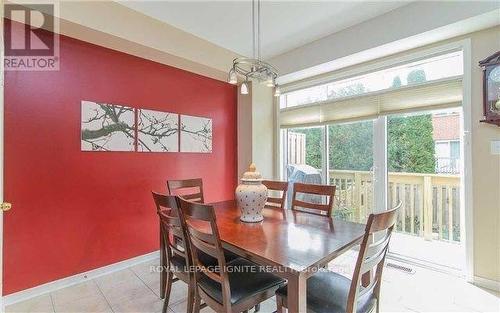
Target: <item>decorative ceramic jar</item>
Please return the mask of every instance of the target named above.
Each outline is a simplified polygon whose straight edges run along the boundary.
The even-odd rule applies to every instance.
[[[236,192],[235,194],[238,206],[241,211],[241,215],[240,220],[244,222],[259,222],[263,220],[262,211],[267,200],[267,187],[262,184],[262,177],[260,173],[256,171],[256,166],[252,163],[247,172],[245,172],[241,180],[241,184],[236,188]]]

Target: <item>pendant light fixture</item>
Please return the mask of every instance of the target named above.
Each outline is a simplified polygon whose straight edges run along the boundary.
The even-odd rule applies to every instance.
[[[240,89],[240,93],[244,95],[247,95],[248,93],[248,83],[249,82],[245,81],[241,84]]]
[[[280,89],[276,82],[278,75],[277,70],[270,64],[262,60],[261,55],[261,11],[260,0],[252,0],[252,28],[253,40],[252,44],[253,50],[253,58],[237,58],[233,60],[233,65],[228,74],[228,82],[232,84],[237,84],[238,75],[243,76],[244,80],[240,88],[240,94],[248,94],[248,83],[250,79],[265,83],[267,87],[275,88],[275,96],[280,96]]]

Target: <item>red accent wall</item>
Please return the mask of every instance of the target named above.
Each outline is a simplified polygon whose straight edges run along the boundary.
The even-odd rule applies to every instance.
[[[4,216],[4,295],[150,252],[158,249],[158,227],[150,190],[166,192],[166,180],[176,178],[203,177],[207,201],[233,199],[236,177],[236,90],[234,86],[222,82],[67,37],[61,36],[60,47],[60,72],[7,72],[5,82],[5,199],[13,203],[13,209]],[[80,103],[81,99],[115,103],[140,108],[147,108],[213,118],[213,154],[113,152],[80,152]]]

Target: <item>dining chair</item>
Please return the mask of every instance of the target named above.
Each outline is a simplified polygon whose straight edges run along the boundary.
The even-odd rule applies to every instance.
[[[161,267],[160,290],[160,296],[164,300],[163,313],[167,311],[172,284],[179,280],[183,281],[189,285],[188,297],[187,302],[188,313],[192,312],[194,297],[192,291],[195,287],[193,274],[189,270],[192,263],[190,257],[189,246],[186,241],[185,232],[179,216],[178,201],[176,196],[166,195],[152,192],[153,198],[156,205],[160,221],[160,263]],[[216,259],[202,252],[198,252],[198,259],[206,266],[213,266],[217,263]],[[225,253],[225,259],[230,261],[236,258]]]
[[[391,236],[397,217],[397,212],[401,206],[401,202],[394,208],[382,213],[370,214],[365,229],[353,275],[351,280],[339,274],[326,270],[319,271],[307,280],[307,312],[324,313],[356,313],[379,312],[380,300],[380,288],[384,264]],[[287,305],[287,289],[285,285],[276,291],[277,313],[283,313]],[[370,281],[364,279],[365,275],[369,275]],[[373,238],[377,239],[373,244]]]
[[[265,180],[261,182],[267,187],[268,191],[280,193],[282,195],[278,197],[276,197],[268,196],[265,206],[267,208],[277,208],[284,209],[285,207],[287,188],[288,190],[288,182],[276,181]]]
[[[335,197],[336,186],[332,185],[318,185],[314,184],[294,183],[293,188],[293,193],[291,209],[293,210],[300,211],[321,215],[332,216],[333,206],[334,197]],[[314,203],[305,201],[298,199],[299,194],[310,196],[316,196],[322,200],[317,202],[323,201],[323,197],[328,197],[327,204],[319,203]]]
[[[167,259],[165,245],[164,236],[160,213],[165,210],[170,209],[170,202],[166,198],[166,196],[153,192],[152,193],[154,202],[155,202],[156,211],[159,219],[159,234],[160,256],[160,265],[162,269],[160,273],[160,298],[164,299],[167,274],[165,270],[167,265]]]
[[[163,313],[167,312],[172,283],[178,280],[181,280],[189,285],[193,286],[193,279],[188,270],[188,266],[190,265],[188,247],[186,248],[184,232],[179,217],[177,200],[175,196],[164,195],[152,192],[157,209],[160,221],[161,252],[160,257],[161,270],[160,289],[161,298],[164,298]],[[188,308],[192,307],[194,296],[190,287],[188,293]]]
[[[284,280],[264,271],[257,265],[243,258],[239,258],[229,262],[225,260],[222,246],[216,222],[216,217],[213,206],[201,204],[179,198],[181,210],[181,220],[186,230],[186,235],[189,239],[193,264],[197,269],[194,274],[196,284],[194,306],[194,313],[199,313],[201,300],[217,312],[243,312],[247,313],[249,309],[272,297],[278,288],[284,284]],[[217,267],[211,268],[204,266],[197,256],[197,251],[206,253],[217,259]]]
[[[171,195],[181,196],[185,199],[195,202],[204,203],[203,183],[201,178],[193,178],[195,179],[175,180],[168,180],[167,183],[168,190]]]

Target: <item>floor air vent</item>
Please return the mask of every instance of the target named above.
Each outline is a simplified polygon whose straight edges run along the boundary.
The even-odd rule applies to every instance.
[[[415,272],[415,270],[413,268],[390,262],[387,262],[386,265],[388,267],[393,268],[406,273],[409,274],[414,274]]]

